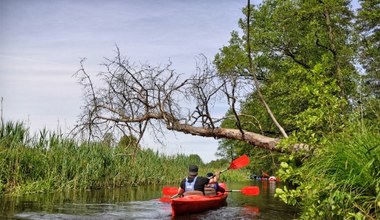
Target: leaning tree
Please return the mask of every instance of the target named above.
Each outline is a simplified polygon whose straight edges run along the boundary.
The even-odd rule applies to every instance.
[[[149,134],[156,138],[163,134],[165,130],[180,132],[198,136],[239,140],[261,148],[281,151],[283,150],[275,147],[279,140],[275,137],[269,137],[242,129],[223,128],[219,126],[226,117],[216,117],[217,113],[213,109],[216,103],[225,103],[235,112],[239,112],[237,103],[245,99],[254,87],[254,82],[237,75],[222,76],[218,75],[212,65],[205,56],[201,55],[198,60],[195,75],[185,77],[185,75],[176,73],[171,67],[171,63],[164,66],[153,67],[147,64],[139,64],[131,63],[129,59],[123,58],[118,47],[115,58],[109,59],[103,64],[105,70],[96,76],[101,82],[95,83],[94,77],[87,73],[84,67],[84,60],[82,60],[80,69],[77,74],[80,83],[83,87],[85,92],[83,110],[78,124],[75,128],[76,133],[86,134],[89,138],[101,138],[103,134],[118,131],[125,135],[137,136],[139,141],[149,130]],[[240,114],[234,114],[235,120],[239,122]]]

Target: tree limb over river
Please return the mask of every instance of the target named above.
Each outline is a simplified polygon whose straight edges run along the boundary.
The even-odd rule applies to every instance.
[[[77,74],[80,84],[84,87],[85,103],[80,119],[80,123],[74,128],[75,132],[85,134],[92,138],[101,138],[106,133],[118,131],[125,135],[132,135],[138,137],[139,142],[149,126],[153,132],[153,137],[158,138],[157,134],[163,134],[164,129],[204,137],[222,138],[243,141],[251,145],[273,151],[284,151],[276,146],[280,139],[271,137],[241,129],[221,128],[220,123],[226,117],[216,117],[212,110],[217,102],[227,103],[229,109],[239,113],[239,109],[234,103],[238,103],[254,90],[253,81],[233,74],[229,76],[218,76],[206,57],[202,55],[198,58],[196,73],[187,78],[171,69],[171,63],[164,66],[152,67],[148,65],[130,63],[128,59],[123,59],[117,47],[116,58],[107,60],[103,65],[105,70],[97,75],[101,80],[101,87],[96,87],[93,77],[85,70],[83,60],[81,62],[81,67]],[[240,119],[241,115],[236,114],[232,117],[237,123]]]

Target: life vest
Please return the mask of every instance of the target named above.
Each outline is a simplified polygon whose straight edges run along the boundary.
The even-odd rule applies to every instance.
[[[207,184],[206,187],[207,188],[212,188],[216,190],[217,192],[218,188],[218,184],[216,183],[209,183],[211,184]]]
[[[192,182],[190,182],[192,183],[188,182],[188,178],[186,178],[185,187],[185,192],[192,191],[194,191],[194,188],[197,177],[196,176]]]

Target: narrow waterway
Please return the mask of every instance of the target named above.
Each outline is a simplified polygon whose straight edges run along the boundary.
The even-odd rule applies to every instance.
[[[128,219],[171,219],[171,209],[170,204],[160,202],[161,192],[162,186],[140,186],[138,187],[129,187],[117,189],[108,189],[89,191],[79,193],[77,192],[27,195],[20,197],[0,197],[1,219],[78,219],[82,220],[103,219],[111,219],[115,220]],[[240,189],[246,186],[253,185],[258,185],[260,188],[260,195],[256,196],[248,196],[238,192],[233,192],[229,194],[227,201],[227,205],[218,209],[195,214],[177,217],[174,219],[287,219],[285,220],[297,218],[298,210],[283,203],[277,198],[274,197],[275,187],[282,187],[281,183],[263,181],[247,181],[242,183],[228,183],[228,189]]]

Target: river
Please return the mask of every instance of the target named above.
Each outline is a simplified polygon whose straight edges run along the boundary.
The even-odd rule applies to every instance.
[[[139,219],[143,220],[152,219],[171,219],[171,209],[170,204],[160,202],[161,192],[162,186],[140,186],[136,187],[129,187],[114,189],[106,189],[81,192],[74,192],[43,194],[34,194],[17,197],[0,197],[0,215],[1,219],[56,219],[67,220],[76,219],[80,220],[107,219],[115,220],[128,219]],[[256,185],[260,187],[260,195],[256,196],[248,196],[238,192],[231,192],[228,197],[227,201],[227,205],[218,209],[190,215],[176,217],[175,219],[254,219],[272,219],[281,220],[296,219],[298,216],[298,210],[283,203],[279,199],[274,197],[275,187],[282,187],[281,183],[272,182],[250,181],[236,183],[227,183],[229,189],[240,189],[246,186],[252,185]]]

